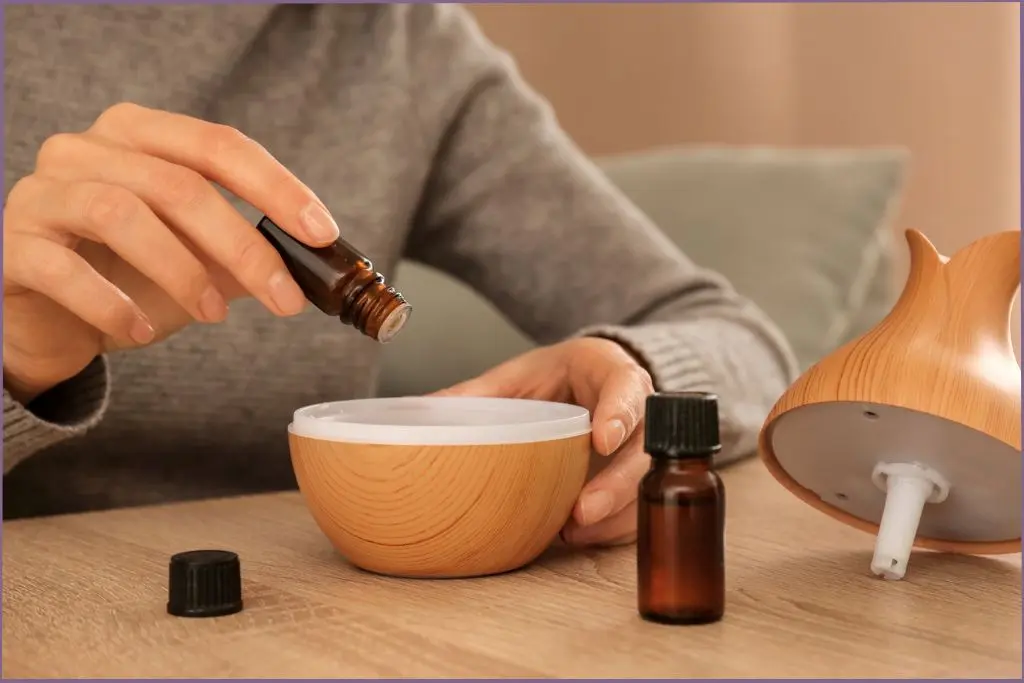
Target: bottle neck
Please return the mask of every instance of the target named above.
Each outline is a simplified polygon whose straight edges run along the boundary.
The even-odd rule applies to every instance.
[[[401,330],[409,317],[411,308],[402,295],[386,283],[384,276],[374,270],[372,263],[356,249],[341,238],[326,247],[313,248],[303,244],[285,232],[265,216],[256,227],[277,250],[306,297],[324,313],[337,316],[345,324],[353,326],[362,333],[382,343],[387,343]]]
[[[663,454],[651,453],[652,458],[651,467],[660,471],[685,473],[688,472],[700,472],[712,470],[713,460],[713,454],[698,457],[692,456],[683,457],[673,456],[668,456]]]
[[[401,294],[385,283],[383,276],[372,271],[359,272],[362,278],[352,277],[351,284],[342,291],[342,309],[339,316],[342,322],[353,326],[364,334],[382,343],[387,343],[401,330],[408,318],[411,308]]]

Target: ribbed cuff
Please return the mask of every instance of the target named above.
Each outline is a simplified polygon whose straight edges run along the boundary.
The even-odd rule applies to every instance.
[[[724,465],[755,454],[758,433],[773,405],[796,375],[796,364],[784,343],[753,331],[744,324],[724,319],[711,318],[693,322],[652,324],[633,326],[597,326],[581,330],[577,336],[601,337],[620,343],[638,359],[650,373],[657,391],[705,391],[719,395],[720,430],[723,448],[716,460],[717,464]]]
[[[21,462],[32,455],[67,439],[84,434],[101,420],[108,404],[111,384],[108,365],[104,357],[100,356],[74,377],[54,387],[25,406],[14,399],[5,388],[4,393],[4,432],[3,453],[5,474]]]

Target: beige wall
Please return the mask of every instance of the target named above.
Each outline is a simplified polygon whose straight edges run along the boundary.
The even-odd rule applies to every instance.
[[[779,4],[481,5],[471,6],[490,38],[513,53],[528,80],[553,103],[565,128],[591,154],[616,153],[667,144],[710,142],[744,144],[835,145],[899,144],[912,150],[913,164],[897,229],[914,226],[927,234],[947,254],[982,234],[1020,227],[1020,138],[1019,4],[1011,3]],[[1013,329],[1020,332],[1019,304]]]

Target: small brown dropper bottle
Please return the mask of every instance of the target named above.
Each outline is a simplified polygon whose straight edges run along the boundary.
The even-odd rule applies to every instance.
[[[343,323],[351,325],[364,334],[382,343],[390,342],[406,323],[411,312],[411,307],[400,293],[386,284],[384,276],[374,271],[372,262],[341,238],[327,247],[315,248],[303,244],[288,234],[268,218],[264,216],[257,226],[261,233],[277,250],[289,271],[310,302],[326,314],[339,317]]]
[[[697,392],[655,394],[647,398],[645,424],[645,450],[652,458],[651,467],[640,483],[638,501],[637,553],[639,614],[646,620],[669,624],[698,624],[718,621],[724,615],[725,599],[724,551],[725,493],[721,480],[712,468],[712,458],[720,449],[717,395]]]

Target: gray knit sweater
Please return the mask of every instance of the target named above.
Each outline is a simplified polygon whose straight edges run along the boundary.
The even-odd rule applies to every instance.
[[[316,192],[333,213],[345,236],[392,278],[401,257],[419,261],[452,274],[478,290],[539,343],[549,343],[577,334],[600,334],[621,341],[643,359],[660,389],[709,388],[721,394],[726,460],[752,453],[762,419],[794,373],[790,352],[773,324],[718,276],[694,265],[615,189],[561,131],[548,104],[522,82],[509,58],[486,41],[465,10],[453,5],[156,5],[70,6],[18,4],[5,7],[5,195],[19,178],[32,172],[36,152],[48,135],[85,130],[104,109],[123,100],[230,124],[261,143]],[[281,489],[293,486],[285,432],[292,410],[310,403],[371,395],[375,388],[379,347],[313,308],[295,318],[277,319],[252,300],[241,300],[222,325],[194,325],[156,346],[100,358],[78,376],[23,407],[4,392],[4,513],[7,518]],[[416,291],[404,292],[415,308]]]

